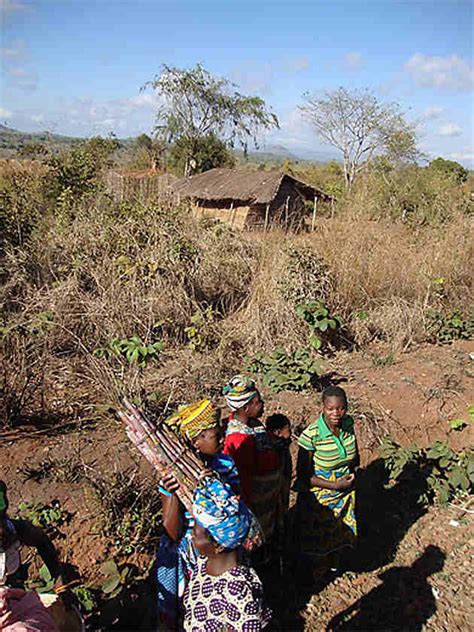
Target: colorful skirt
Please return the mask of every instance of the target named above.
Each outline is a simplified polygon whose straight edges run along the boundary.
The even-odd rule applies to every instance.
[[[191,537],[191,531],[189,531],[177,542],[173,541],[166,533],[162,536],[157,553],[156,560],[157,595],[158,619],[162,629],[175,629],[183,615],[182,599],[186,587],[197,560]]]
[[[323,557],[340,550],[345,547],[354,545],[357,535],[357,523],[355,513],[355,490],[344,492],[316,487],[309,492],[300,493],[298,498],[299,508],[299,525],[301,554]],[[329,481],[335,481],[351,473],[347,467],[333,470],[315,470],[314,474]]]
[[[270,539],[272,536],[282,510],[281,501],[282,474],[280,468],[268,473],[254,477],[252,483],[252,498],[251,509],[255,514],[259,522],[266,540]]]

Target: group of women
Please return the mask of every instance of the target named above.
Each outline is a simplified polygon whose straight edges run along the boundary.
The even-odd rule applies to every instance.
[[[345,392],[340,387],[329,387],[323,392],[320,415],[302,432],[297,441],[299,450],[295,478],[290,450],[292,435],[290,420],[282,414],[272,414],[263,423],[264,402],[254,381],[238,374],[225,385],[223,393],[229,411],[228,418],[222,422],[219,407],[208,399],[182,407],[166,421],[201,458],[203,469],[193,496],[192,510],[187,512],[176,494],[179,484],[171,474],[163,476],[159,483],[164,529],[156,559],[158,614],[158,629],[192,632],[255,632],[263,629],[273,617],[265,602],[260,569],[271,568],[277,562],[295,563],[298,569],[311,569],[313,578],[335,564],[334,557],[341,548],[354,543],[357,533],[355,510],[355,470],[359,462],[353,419],[347,414],[348,406]],[[0,481],[0,629],[23,615],[20,599],[32,599],[21,590],[23,579],[20,575],[20,551],[23,546],[35,546],[56,581],[56,592],[67,599],[68,591],[61,575],[62,568],[53,545],[42,532],[25,521],[13,520],[9,517],[6,485]],[[289,513],[290,485],[298,496]],[[49,627],[30,628],[55,630],[50,621]],[[28,607],[41,605],[23,601]]]
[[[186,512],[175,494],[178,485],[173,476],[165,476],[160,482],[164,532],[157,555],[158,607],[161,629],[198,632],[228,631],[255,631],[263,629],[271,619],[271,613],[265,605],[262,585],[256,570],[287,557],[289,548],[297,564],[307,559],[315,577],[335,564],[335,557],[342,548],[354,543],[357,533],[355,513],[355,472],[358,456],[353,420],[347,413],[348,405],[345,392],[340,387],[330,387],[323,391],[321,413],[303,432],[297,441],[299,449],[296,481],[293,488],[298,494],[291,523],[287,519],[293,468],[290,451],[291,427],[289,420],[282,414],[271,415],[263,424],[264,403],[254,381],[238,374],[224,387],[223,392],[229,412],[228,418],[221,424],[219,410],[213,402],[205,400],[183,407],[168,421],[199,454],[203,463],[203,475],[195,491],[192,512]],[[298,546],[285,547],[290,540]]]

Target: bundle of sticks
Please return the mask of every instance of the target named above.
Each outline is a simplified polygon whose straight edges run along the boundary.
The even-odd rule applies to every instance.
[[[127,436],[140,452],[150,463],[161,477],[172,473],[180,486],[175,493],[189,512],[192,508],[193,492],[198,482],[200,473],[203,469],[203,464],[188,446],[178,437],[176,433],[163,423],[155,425],[134,405],[126,399],[123,399],[124,409],[117,411],[119,417],[126,427]]]

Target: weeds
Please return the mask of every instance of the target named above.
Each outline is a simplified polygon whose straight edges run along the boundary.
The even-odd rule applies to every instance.
[[[136,364],[139,368],[144,368],[152,361],[156,361],[164,348],[164,342],[158,341],[146,345],[139,336],[135,335],[127,339],[113,340],[105,347],[99,347],[94,350],[94,355],[99,358],[123,357],[131,364]]]
[[[100,507],[103,518],[100,527],[108,537],[112,538],[114,544],[121,553],[128,554],[135,552],[147,551],[156,546],[160,532],[159,526],[161,519],[161,507],[158,494],[155,488],[151,488],[144,483],[137,481],[137,472],[128,471],[111,474],[105,477],[96,473],[90,475],[89,480],[95,493],[96,502]]]
[[[412,491],[417,494],[420,503],[427,504],[434,501],[445,504],[454,496],[465,495],[471,492],[474,485],[474,451],[468,450],[456,453],[443,442],[438,441],[432,446],[426,449],[422,449],[414,445],[403,449],[389,437],[385,437],[380,450],[381,455],[385,462],[386,467],[392,479],[408,481],[412,486]]]
[[[322,370],[320,365],[307,349],[301,348],[290,354],[283,349],[277,349],[268,354],[259,354],[252,360],[248,366],[249,372],[262,374],[264,384],[276,392],[285,390],[302,391],[314,386],[319,377],[322,375]]]
[[[444,315],[437,310],[429,310],[427,314],[428,322],[428,330],[433,339],[440,343],[445,343],[460,339],[470,339],[474,337],[474,312],[469,315],[465,315],[459,309]]]
[[[470,424],[474,423],[474,404],[470,404],[467,408],[467,420],[462,418],[453,419],[449,421],[449,425],[452,430],[459,431],[465,428]]]
[[[69,520],[70,514],[60,506],[59,501],[54,501],[48,505],[43,505],[38,502],[28,503],[30,502],[21,502],[18,508],[21,516],[25,519],[31,521],[33,525],[45,528],[51,528],[54,530]]]

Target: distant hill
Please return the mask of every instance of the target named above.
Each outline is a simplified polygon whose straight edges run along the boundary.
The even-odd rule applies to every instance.
[[[22,132],[4,125],[0,124],[0,157],[12,157],[17,155],[21,147],[28,144],[39,143],[47,143],[52,147],[57,149],[67,147],[76,143],[81,139],[51,133],[46,131],[42,132],[32,133]]]
[[[35,143],[46,143],[51,149],[56,150],[64,149],[85,139],[55,134],[47,131],[33,133],[23,132],[0,124],[0,157],[7,158],[16,157],[23,146]],[[263,149],[249,151],[246,158],[242,150],[235,150],[239,162],[272,163],[279,166],[286,160],[304,162],[327,162],[338,158],[337,154],[329,149],[317,151],[303,151],[296,153],[281,145],[266,145]],[[130,137],[118,140],[126,149],[134,142],[135,138]]]

